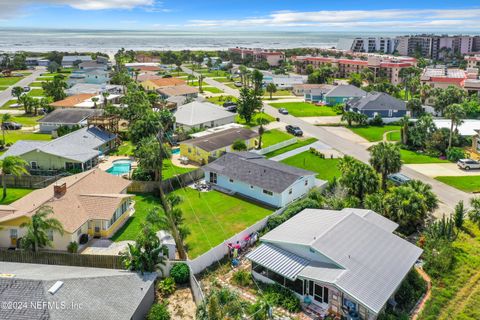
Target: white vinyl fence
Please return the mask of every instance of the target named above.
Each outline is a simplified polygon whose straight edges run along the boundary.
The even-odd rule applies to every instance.
[[[270,146],[259,150],[255,150],[255,152],[261,155],[263,155],[277,150],[296,143],[298,141],[297,138],[291,138],[293,139],[286,140]]]

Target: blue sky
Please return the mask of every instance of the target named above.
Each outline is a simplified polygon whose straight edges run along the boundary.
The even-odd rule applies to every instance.
[[[280,0],[248,0],[242,1],[222,0],[159,1],[153,0],[0,0],[0,27],[24,27],[70,29],[80,28],[87,29],[176,30],[296,30],[327,31],[419,31],[480,32],[480,2],[471,0],[438,0],[370,1]]]

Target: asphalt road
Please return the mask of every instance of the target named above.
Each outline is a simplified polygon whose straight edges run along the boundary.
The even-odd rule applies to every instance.
[[[38,67],[36,70],[33,70],[32,74],[22,79],[13,85],[9,87],[5,90],[0,92],[0,106],[2,106],[7,102],[13,98],[11,94],[12,90],[12,88],[17,86],[24,87],[29,85],[30,83],[35,81],[37,77],[39,77],[41,73],[43,73],[47,71],[43,68],[39,69]]]
[[[264,102],[264,112],[276,118],[279,118],[281,122],[301,127],[305,133],[316,138],[321,142],[328,145],[344,154],[350,155],[368,164],[370,156],[368,151],[365,146],[353,142],[343,138],[319,126],[312,125],[298,118],[288,115],[283,115],[279,113],[277,109]],[[459,201],[463,200],[465,205],[468,207],[472,195],[447,185],[425,175],[420,172],[404,166],[401,172],[410,178],[422,181],[431,185],[433,190],[441,202],[440,207],[435,213],[435,217],[440,217],[444,214],[449,215]],[[208,78],[204,81],[210,85],[215,86],[225,91],[226,94],[238,97],[239,91],[231,88],[217,81]],[[186,72],[191,73],[188,68],[181,68]],[[192,74],[198,76],[197,72]]]

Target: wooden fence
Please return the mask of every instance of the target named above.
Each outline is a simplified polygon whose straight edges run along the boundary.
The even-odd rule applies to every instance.
[[[11,175],[6,175],[5,178],[7,187],[14,188],[21,188],[36,189],[43,188],[64,177],[64,175],[47,176],[37,175],[23,175],[19,176]],[[3,182],[3,176],[0,176],[0,186]]]
[[[0,261],[9,262],[26,263],[41,264],[56,265],[73,266],[97,268],[118,269],[124,269],[120,256],[108,255],[94,255],[74,254],[63,252],[35,252],[19,250],[14,251],[12,250],[6,250],[2,249],[0,252]]]
[[[204,176],[204,171],[200,168],[195,170],[187,173],[181,174],[166,180],[162,181],[162,187],[164,192],[167,193],[189,185],[203,178]],[[133,193],[151,193],[157,191],[159,187],[158,182],[148,181],[132,181],[132,184],[128,188],[128,192]]]

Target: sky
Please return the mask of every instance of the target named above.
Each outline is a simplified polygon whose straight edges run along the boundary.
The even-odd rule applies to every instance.
[[[399,31],[418,32],[422,31],[459,33],[480,32],[480,0],[434,0],[356,1],[306,0],[246,0],[242,1],[226,0],[221,1],[213,0],[166,0],[162,1],[152,0],[0,0],[0,28],[17,27],[56,29],[162,30],[218,30],[225,31],[240,30],[265,31],[288,30],[311,31]]]

